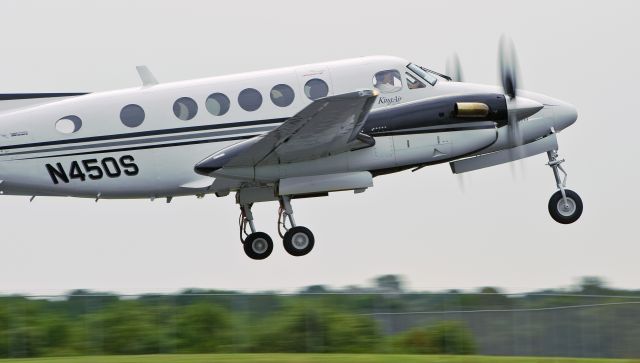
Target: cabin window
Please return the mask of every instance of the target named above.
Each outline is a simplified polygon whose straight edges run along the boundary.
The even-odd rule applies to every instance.
[[[192,99],[188,97],[182,97],[174,102],[173,109],[175,116],[181,120],[189,120],[195,117],[197,113],[198,109],[197,103]]]
[[[56,130],[64,134],[69,134],[77,132],[81,128],[82,124],[82,120],[77,116],[73,115],[69,115],[62,118],[55,122],[55,126]]]
[[[123,107],[120,113],[120,119],[123,124],[128,127],[132,128],[140,126],[143,122],[145,118],[145,113],[143,109],[139,105],[135,104],[130,104]]]
[[[215,116],[219,116],[223,115],[227,113],[230,107],[230,101],[228,97],[224,94],[220,93],[214,93],[209,95],[206,101],[206,107],[209,113]]]
[[[326,82],[318,78],[314,78],[306,82],[304,89],[305,94],[309,99],[314,100],[327,96],[329,90],[328,86]]]
[[[241,108],[247,111],[254,111],[258,109],[262,103],[262,96],[258,90],[252,88],[248,88],[241,91],[238,97],[238,102]]]
[[[373,77],[373,84],[376,89],[383,93],[391,93],[399,91],[402,89],[402,82],[400,72],[396,70],[385,70],[376,73]]]
[[[293,89],[289,86],[285,84],[278,84],[272,88],[270,93],[270,97],[272,101],[276,106],[283,107],[289,106],[293,102],[295,95]]]
[[[409,89],[413,89],[426,88],[425,84],[420,81],[410,74],[409,73],[405,73],[408,87]]]

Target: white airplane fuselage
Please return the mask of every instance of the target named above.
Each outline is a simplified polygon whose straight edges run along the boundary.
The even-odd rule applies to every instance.
[[[158,198],[232,191],[238,186],[213,184],[215,177],[198,174],[193,167],[207,157],[226,147],[270,131],[312,102],[305,92],[305,85],[312,79],[320,79],[329,87],[326,96],[339,95],[365,89],[373,89],[376,73],[386,70],[396,70],[401,76],[401,88],[387,94],[381,89],[363,130],[376,140],[373,146],[311,160],[244,170],[222,170],[213,175],[234,180],[252,180],[265,183],[274,182],[284,178],[361,171],[368,171],[375,175],[401,170],[414,166],[434,164],[486,153],[510,147],[504,125],[491,121],[433,126],[427,133],[417,125],[414,131],[392,133],[385,121],[385,115],[400,114],[425,100],[455,95],[484,94],[504,95],[499,87],[453,82],[440,78],[432,85],[407,67],[410,62],[397,57],[375,56],[188,81],[151,85],[121,90],[57,98],[34,99],[30,106],[11,100],[3,101],[9,108],[0,111],[0,190],[5,195],[34,195],[100,198]],[[523,142],[528,143],[548,135],[551,128],[558,132],[575,122],[577,115],[572,105],[541,95],[522,91],[519,95],[543,105],[542,109],[521,123]],[[122,108],[133,103],[144,109],[144,120],[136,127],[126,126],[121,119]],[[207,98],[214,93],[225,94],[230,102],[227,113],[217,116],[207,108]],[[239,106],[238,97],[247,88],[258,90],[262,99],[256,110],[248,111]],[[272,102],[273,86],[289,85],[295,94],[292,103],[282,107]],[[62,133],[56,126],[57,121],[72,116],[81,120],[81,125],[69,133]],[[196,114],[173,104],[185,96],[197,103]],[[424,87],[409,89],[407,77],[419,80]],[[177,117],[176,112],[185,115],[186,121]]]

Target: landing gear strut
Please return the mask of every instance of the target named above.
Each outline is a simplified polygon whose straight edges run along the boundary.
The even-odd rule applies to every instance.
[[[558,190],[551,197],[549,201],[548,208],[551,217],[557,222],[563,224],[569,224],[574,222],[579,219],[582,213],[583,209],[582,201],[578,194],[570,190],[565,188],[566,184],[567,174],[561,165],[566,160],[558,158],[557,150],[547,151],[549,161],[547,164],[552,168]],[[563,179],[560,178],[560,172],[563,172]]]
[[[315,240],[313,234],[308,228],[296,225],[289,196],[283,196],[278,198],[280,204],[278,222],[278,232],[283,241],[284,248],[291,256],[303,256],[309,253],[313,249]],[[273,242],[270,236],[263,232],[257,232],[255,227],[251,209],[253,204],[248,201],[238,201],[241,213],[239,219],[240,238],[247,256],[255,260],[261,260],[266,258],[273,252]],[[246,230],[250,228],[250,233]]]
[[[261,260],[267,258],[271,253],[273,249],[273,242],[270,236],[263,232],[256,232],[255,226],[253,222],[253,216],[251,210],[252,204],[245,204],[240,207],[241,211],[239,223],[240,231],[240,240],[242,241],[246,255],[255,260]],[[247,225],[249,225],[252,234],[248,234],[246,230]]]
[[[314,235],[308,228],[301,226],[297,226],[293,217],[293,210],[290,203],[290,199],[287,195],[280,198],[280,204],[278,222],[278,232],[283,241],[284,248],[291,256],[303,256],[309,253],[314,248]],[[286,225],[287,219],[290,227]],[[283,235],[283,229],[285,233]]]

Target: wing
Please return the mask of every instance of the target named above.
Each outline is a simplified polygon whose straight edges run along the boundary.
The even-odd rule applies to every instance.
[[[297,114],[287,120],[278,127],[255,140],[246,140],[251,142],[225,164],[224,167],[254,166],[310,160],[341,152],[347,151],[367,143],[359,134],[378,94],[373,91],[365,90],[356,92],[319,99],[310,104]]]

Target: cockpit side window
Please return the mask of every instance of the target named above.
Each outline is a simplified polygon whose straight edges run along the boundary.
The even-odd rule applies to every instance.
[[[437,82],[437,78],[434,75],[423,68],[415,64],[411,63],[406,67],[408,68],[431,85],[433,86]]]
[[[399,91],[402,89],[402,84],[401,75],[399,71],[391,69],[392,70],[384,70],[376,73],[373,77],[373,84],[376,89],[383,93],[391,93]]]
[[[412,75],[410,73],[406,72],[405,74],[407,83],[409,89],[415,89],[424,88],[426,87],[424,83],[417,79]]]

